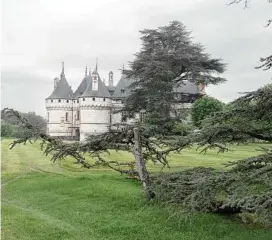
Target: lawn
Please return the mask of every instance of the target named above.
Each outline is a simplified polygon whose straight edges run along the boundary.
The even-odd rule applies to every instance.
[[[15,147],[12,151],[8,150],[8,144],[11,140],[2,140],[2,239],[17,240],[45,240],[58,239],[62,240],[121,239],[171,239],[206,240],[224,239],[267,240],[272,239],[272,231],[242,224],[226,217],[209,214],[198,214],[188,217],[175,210],[170,206],[163,206],[156,203],[147,203],[143,196],[139,183],[134,180],[128,180],[116,173],[102,168],[90,170],[83,170],[73,165],[71,160],[53,164],[48,157],[43,156],[39,149],[38,144]],[[193,149],[187,149],[181,154],[173,154],[170,159],[171,171],[187,168],[193,166],[211,166],[220,168],[225,161],[239,159],[256,154],[254,150],[258,145],[234,147],[234,152],[218,155],[212,151],[205,155],[200,155]],[[130,156],[124,152],[119,152],[107,157],[121,160]],[[161,167],[149,165],[149,170],[157,172]]]

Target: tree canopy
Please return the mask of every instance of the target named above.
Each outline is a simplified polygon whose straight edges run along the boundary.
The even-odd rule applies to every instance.
[[[225,104],[220,101],[214,98],[207,96],[203,96],[203,97],[198,99],[193,103],[191,111],[192,116],[192,120],[195,126],[200,127],[203,120],[207,117],[215,113],[223,110],[224,105]]]
[[[135,54],[135,59],[129,65],[131,69],[123,71],[128,77],[134,79],[133,83],[130,85],[131,93],[125,103],[125,110],[130,116],[144,109],[148,118],[154,118],[154,121],[168,122],[173,105],[177,100],[173,92],[174,88],[183,84],[186,79],[197,84],[201,83],[205,85],[222,83],[226,80],[218,75],[225,71],[225,65],[221,59],[212,58],[209,54],[205,52],[204,48],[201,44],[193,42],[190,32],[186,28],[181,22],[173,21],[169,25],[160,27],[156,29],[147,29],[140,31],[141,35],[142,47],[139,52]]]

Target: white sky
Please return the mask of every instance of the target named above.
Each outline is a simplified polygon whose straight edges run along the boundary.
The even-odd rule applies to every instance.
[[[243,10],[243,4],[227,6],[227,0],[135,0],[131,1],[103,0],[95,1],[81,0],[2,0],[2,54],[1,91],[2,107],[11,107],[24,112],[33,111],[44,116],[45,112],[44,99],[50,95],[53,89],[53,79],[60,74],[62,61],[64,61],[66,78],[74,91],[84,76],[85,65],[92,69],[94,68],[96,56],[99,60],[99,70],[101,77],[108,79],[108,73],[111,69],[115,74],[115,83],[119,80],[122,64],[133,60],[133,55],[140,49],[139,30],[167,25],[170,21],[177,20],[183,22],[191,32],[195,40],[206,46],[206,51],[216,58],[222,58],[228,65],[228,69],[223,76],[227,78],[228,82],[222,85],[209,87],[206,91],[211,95],[225,102],[231,101],[238,96],[238,92],[253,90],[271,82],[271,73],[254,69],[260,57],[268,55],[271,51],[272,27],[264,29],[265,20],[269,18],[272,8],[272,4],[268,4],[266,0],[252,0],[249,9]]]

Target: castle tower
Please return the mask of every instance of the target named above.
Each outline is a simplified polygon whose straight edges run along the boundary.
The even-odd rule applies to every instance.
[[[92,74],[90,83],[89,83],[87,88],[85,92],[79,97],[79,106],[81,118],[80,121],[80,140],[85,140],[88,135],[93,134],[91,135],[99,134],[103,133],[107,131],[110,124],[110,115],[111,101],[109,92],[107,88],[101,79],[98,72],[97,64],[96,62],[96,66]]]
[[[54,89],[50,96],[46,98],[47,122],[47,133],[51,136],[61,137],[64,138],[68,138],[72,137],[73,132],[72,131],[72,101],[73,92],[66,79],[64,71],[64,63],[62,63],[62,70],[60,75],[60,79],[56,78],[54,80]]]

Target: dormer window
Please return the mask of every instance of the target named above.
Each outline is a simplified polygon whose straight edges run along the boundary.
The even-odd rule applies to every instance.
[[[58,102],[60,103],[61,101],[59,98]]]

